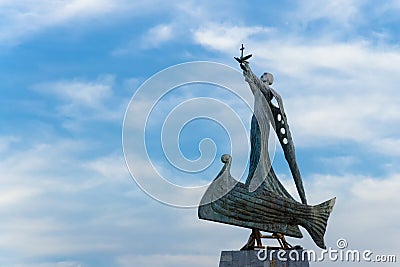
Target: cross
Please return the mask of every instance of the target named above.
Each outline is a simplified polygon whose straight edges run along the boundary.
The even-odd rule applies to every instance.
[[[244,50],[245,48],[243,44],[242,44],[240,49],[241,51],[241,56],[240,58],[236,57],[234,57],[240,64],[247,63],[249,63],[245,60],[247,60],[251,57],[253,56],[251,54],[246,56],[244,56]]]
[[[243,53],[245,48],[243,44],[242,44],[240,49],[241,51],[241,60],[243,57]]]

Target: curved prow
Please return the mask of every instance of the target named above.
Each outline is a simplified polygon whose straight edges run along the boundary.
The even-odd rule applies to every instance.
[[[208,216],[203,214],[206,209],[202,206],[204,206],[211,203],[219,199],[231,191],[235,185],[236,185],[237,181],[231,177],[230,170],[231,166],[232,158],[229,154],[225,154],[221,156],[221,160],[224,164],[221,170],[206,191],[203,196],[200,202],[199,211],[199,218],[204,218]]]
[[[230,175],[230,170],[232,161],[232,157],[228,154],[224,154],[221,156],[221,160],[224,164],[224,165],[217,177],[218,178],[222,173],[226,173],[226,174]]]

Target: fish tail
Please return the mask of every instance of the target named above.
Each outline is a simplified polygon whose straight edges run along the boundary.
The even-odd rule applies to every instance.
[[[311,218],[303,221],[302,226],[307,230],[314,241],[319,247],[325,249],[326,247],[324,241],[324,235],[326,230],[327,224],[328,219],[335,203],[336,199],[337,198],[333,198],[318,205],[311,207]]]

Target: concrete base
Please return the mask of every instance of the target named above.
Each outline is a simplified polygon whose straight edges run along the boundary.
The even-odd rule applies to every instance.
[[[236,251],[222,251],[220,260],[219,267],[309,267],[309,263],[305,251],[301,249],[299,250],[293,249],[291,250],[258,250]]]

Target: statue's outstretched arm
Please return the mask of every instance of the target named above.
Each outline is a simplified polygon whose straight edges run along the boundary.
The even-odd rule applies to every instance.
[[[258,90],[262,91],[265,96],[270,95],[270,88],[265,85],[252,71],[248,63],[243,63],[240,65],[243,71],[243,75],[245,78],[246,82],[248,82],[252,90]]]

